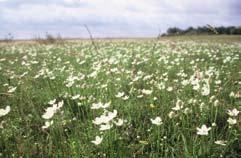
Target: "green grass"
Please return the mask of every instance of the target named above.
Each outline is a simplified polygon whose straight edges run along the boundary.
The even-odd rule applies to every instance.
[[[208,40],[183,40],[170,38],[166,40],[157,41],[151,40],[132,40],[98,41],[99,54],[97,53],[89,41],[68,42],[63,45],[45,45],[17,43],[13,44],[0,44],[0,110],[10,105],[11,111],[4,116],[0,117],[0,157],[71,157],[75,158],[82,157],[90,158],[101,157],[115,158],[144,157],[158,158],[163,157],[169,158],[210,157],[241,157],[241,125],[239,116],[229,116],[227,110],[240,109],[241,99],[238,95],[231,97],[230,92],[237,94],[241,89],[241,45],[238,40],[232,41],[228,40],[212,42]],[[46,129],[42,128],[47,120],[42,117],[46,109],[51,106],[48,102],[54,99],[58,102],[63,100],[64,104],[49,121],[53,121],[52,125]],[[108,123],[112,126],[109,130],[99,131],[100,126],[92,122],[106,111],[112,112],[117,109],[117,115]],[[197,135],[197,128],[201,128],[202,124],[212,128],[207,135]],[[93,103],[106,103],[110,102],[110,106],[104,109],[91,109]],[[158,117],[162,118],[162,122],[160,126],[151,123],[151,119]],[[96,136],[104,137],[99,146],[92,143]],[[194,90],[191,83],[195,78],[200,88]],[[230,125],[227,121],[230,117],[238,121],[235,125]],[[217,139],[227,141],[225,146],[216,144]],[[203,95],[202,90],[206,85],[211,92]],[[123,125],[118,126],[113,122],[123,119]],[[180,110],[173,110],[179,100]],[[120,92],[125,92],[121,98],[115,96]],[[7,92],[12,87],[16,87],[15,92]],[[144,94],[143,90],[151,90],[151,94]],[[175,116],[169,117],[172,111]]]

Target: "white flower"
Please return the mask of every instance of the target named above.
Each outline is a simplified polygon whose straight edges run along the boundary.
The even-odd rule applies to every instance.
[[[239,112],[235,107],[233,110],[228,110],[228,115],[233,117],[238,116]]]
[[[7,115],[10,111],[10,106],[6,106],[6,108],[4,109],[0,109],[0,117]]]
[[[125,93],[123,92],[118,92],[117,95],[114,95],[118,98],[119,98],[123,97]]]
[[[91,109],[98,109],[103,108],[104,109],[108,107],[109,107],[111,102],[103,104],[104,103],[98,102],[100,103],[93,103],[91,107]]]
[[[216,85],[221,84],[221,80],[217,80],[216,82],[215,80],[215,84],[218,84]]]
[[[125,100],[129,99],[129,96],[126,96],[122,97],[123,100]]]
[[[71,87],[73,86],[74,82],[75,81],[68,81],[66,85],[66,87],[70,88]]]
[[[42,129],[46,129],[47,128],[54,123],[52,122],[54,121],[46,121],[44,126],[42,126]]]
[[[98,145],[102,142],[103,138],[104,137],[97,136],[96,135],[95,140],[91,141],[93,144]]]
[[[233,93],[232,91],[229,95],[230,97],[234,97],[235,95],[234,91]]]
[[[59,103],[58,101],[58,105],[57,108],[59,109],[64,105],[64,101],[60,101]]]
[[[193,111],[189,108],[185,108],[184,110],[184,114],[187,114],[192,112]]]
[[[142,98],[144,96],[142,95],[138,95],[137,98]]]
[[[50,100],[48,103],[48,104],[53,105],[56,101],[56,99],[52,99],[54,100]]]
[[[227,141],[222,140],[218,140],[214,142],[215,144],[225,146],[227,142]]]
[[[173,91],[173,88],[172,87],[168,87],[167,90],[169,92]]]
[[[100,129],[99,130],[101,131],[108,130],[112,128],[112,125],[108,123],[109,124],[102,124],[100,125]]]
[[[14,87],[10,86],[8,92],[8,93],[12,93],[17,90],[15,89],[18,87]]]
[[[202,87],[201,94],[204,96],[208,96],[210,93],[210,88],[209,84],[204,84],[206,85]]]
[[[141,92],[146,95],[150,95],[152,92],[152,90],[149,90],[143,89]]]
[[[112,102],[109,102],[102,105],[103,110],[104,109],[109,107],[111,103]]]
[[[92,121],[94,124],[99,125],[103,123],[108,123],[109,121],[109,119],[104,115],[99,116],[101,117],[96,117],[95,120]]]
[[[175,112],[171,111],[170,113],[169,111],[168,117],[170,118],[174,118],[176,116]]]
[[[106,114],[101,115],[100,117],[96,117],[95,120],[91,121],[95,124],[98,125],[103,124],[107,124],[108,123],[117,116],[117,110],[112,111],[114,112],[108,112],[106,116]]]
[[[79,98],[81,96],[78,94],[74,96],[72,96],[72,100],[75,100]]]
[[[182,102],[179,98],[176,103],[176,106],[172,108],[172,110],[177,111],[181,110],[183,107],[183,103],[184,105],[183,100]]]
[[[194,85],[193,86],[193,90],[197,90],[195,91],[199,90],[200,86],[200,84],[198,83]]]
[[[214,105],[216,108],[219,104],[219,101],[217,100],[214,101]]]
[[[189,84],[189,81],[188,80],[184,80],[180,83],[184,86],[185,86]]]
[[[201,128],[197,128],[197,134],[200,135],[208,135],[208,131],[212,129],[211,128],[210,126],[208,129],[206,125],[202,125]]]
[[[63,106],[64,102],[63,101],[59,101],[61,102],[58,102],[58,104],[53,104],[52,107],[48,107],[45,111],[45,112],[42,116],[42,118],[47,119],[51,119],[57,111],[58,110]],[[53,101],[50,102],[53,103]]]
[[[46,110],[46,111],[42,116],[42,118],[47,119],[51,119],[55,113],[56,110],[54,108],[50,107],[49,106]]]
[[[154,118],[156,119],[150,119],[153,125],[154,124],[158,126],[162,124],[162,119],[159,117]]]
[[[91,107],[91,109],[100,109],[102,107],[102,103],[100,102],[98,103],[93,103]]]
[[[235,96],[234,92],[230,92],[229,97],[233,98]]]
[[[118,121],[113,123],[117,124],[115,125],[118,126],[122,126],[124,122],[124,120],[122,119],[118,119]]]
[[[228,118],[227,122],[231,125],[233,125],[237,123],[237,120],[236,119]]]
[[[111,120],[117,116],[117,110],[112,111],[114,112],[108,112],[108,113],[107,117]]]

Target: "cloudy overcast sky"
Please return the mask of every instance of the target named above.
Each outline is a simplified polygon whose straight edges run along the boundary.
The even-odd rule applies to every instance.
[[[181,28],[185,28],[189,26],[200,26],[208,24],[216,26],[227,26],[232,25],[241,26],[241,0],[175,0],[0,0],[0,38],[2,38],[8,33],[12,33],[15,38],[32,38],[36,36],[43,35],[47,32],[54,34],[60,34],[65,37],[87,37],[88,33],[83,26],[85,24],[89,27],[92,33],[96,37],[148,37],[155,36],[160,32],[158,31],[164,32],[168,27],[177,26]]]

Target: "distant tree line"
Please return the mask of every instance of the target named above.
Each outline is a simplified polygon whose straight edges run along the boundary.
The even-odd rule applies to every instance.
[[[162,36],[182,35],[210,35],[214,34],[225,35],[241,35],[241,25],[240,27],[230,26],[226,27],[222,26],[218,27],[213,27],[210,25],[206,25],[208,26],[196,27],[189,27],[186,29],[181,29],[177,27],[174,27],[168,28],[166,33],[162,34]]]

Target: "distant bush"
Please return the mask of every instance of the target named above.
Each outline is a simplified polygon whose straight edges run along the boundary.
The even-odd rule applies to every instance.
[[[218,27],[213,27],[210,25],[206,25],[208,26],[196,27],[198,28],[190,27],[186,28],[188,29],[181,29],[177,27],[172,27],[167,29],[166,33],[162,34],[162,36],[182,35],[210,35],[214,34],[223,35],[241,35],[241,27],[230,26],[226,27],[222,26]]]
[[[34,41],[40,44],[63,44],[65,41],[61,36],[60,34],[56,36],[52,35],[48,33],[47,32],[44,38],[38,37],[34,38]]]

